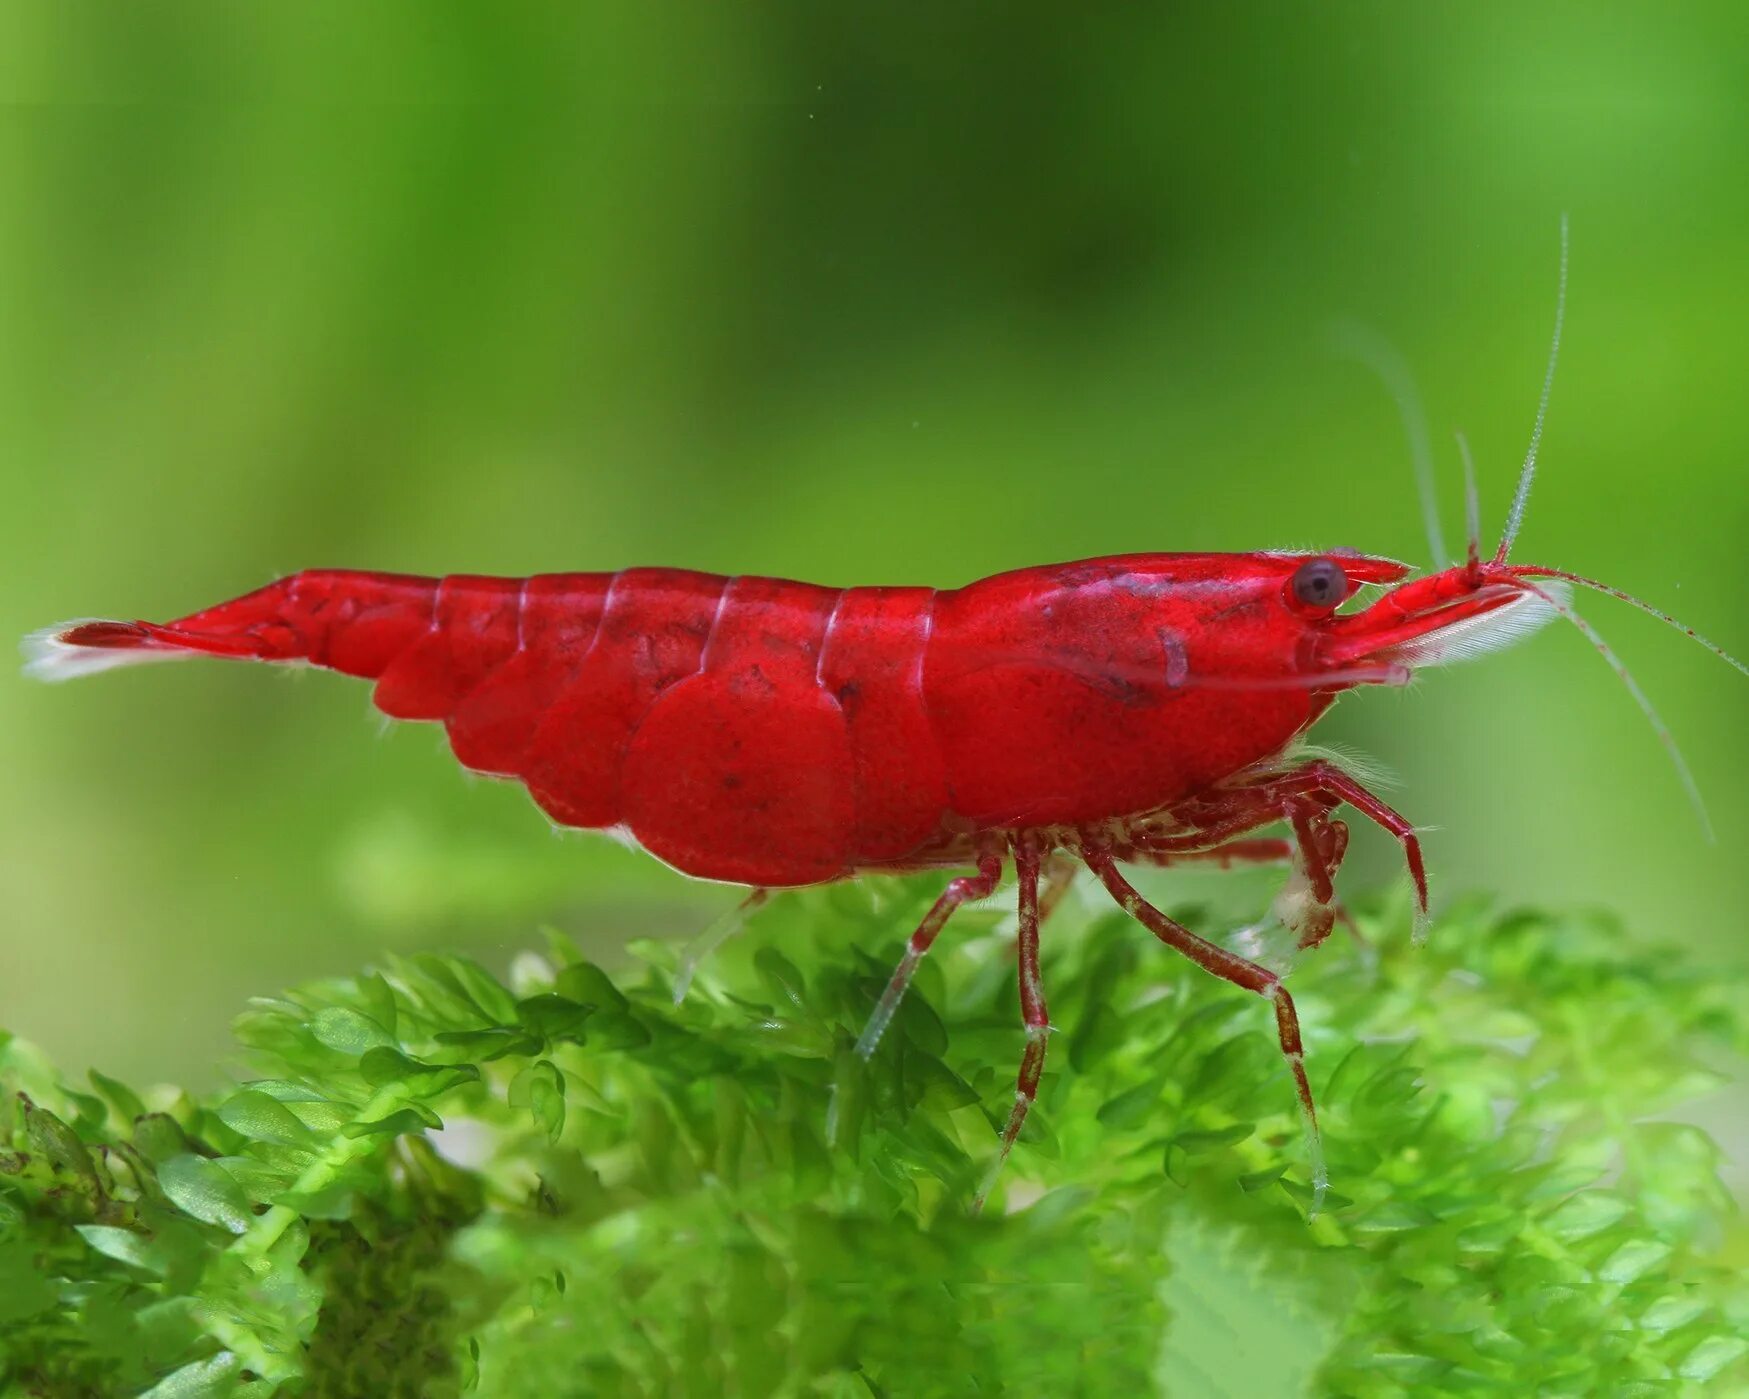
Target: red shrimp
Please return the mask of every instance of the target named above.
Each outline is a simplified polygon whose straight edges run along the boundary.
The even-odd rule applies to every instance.
[[[1292,865],[1276,914],[1305,950],[1325,939],[1339,910],[1333,883],[1349,839],[1337,808],[1349,806],[1399,841],[1414,885],[1418,929],[1428,912],[1427,880],[1415,827],[1331,759],[1294,757],[1300,738],[1342,693],[1366,685],[1402,685],[1416,669],[1503,644],[1569,607],[1564,584],[1604,587],[1567,572],[1507,562],[1535,459],[1534,441],[1507,533],[1493,558],[1470,557],[1415,580],[1406,564],[1353,552],[1143,553],[1021,569],[944,592],[921,587],[838,587],[657,568],[512,579],[461,575],[438,579],[359,571],[312,570],[168,623],[84,620],[32,637],[30,670],[52,680],[137,661],[204,655],[307,664],[375,680],[374,703],[393,718],[443,722],[457,758],[470,769],[520,780],[555,823],[620,833],[684,874],[765,891],[883,873],[958,870],[913,935],[857,1046],[872,1055],[917,966],[956,907],[992,894],[1010,862],[1018,874],[1018,975],[1026,1047],[992,1173],[1007,1156],[1038,1090],[1050,1024],[1039,968],[1039,926],[1078,861],[1147,930],[1206,970],[1269,1001],[1306,1129],[1315,1211],[1326,1184],[1297,1013],[1280,973],[1193,932],[1144,900],[1123,866],[1268,860]],[[1385,589],[1368,606],[1343,610],[1365,588]]]

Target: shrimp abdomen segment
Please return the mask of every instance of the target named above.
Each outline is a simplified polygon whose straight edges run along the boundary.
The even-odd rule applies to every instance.
[[[834,879],[848,870],[853,850],[856,814],[848,731],[837,701],[817,680],[821,648],[838,595],[835,591],[781,580],[745,577],[728,582],[697,671],[658,695],[628,744],[623,775],[623,817],[631,832],[647,850],[682,869],[704,877],[754,885],[795,885]]]
[[[845,590],[836,605],[817,670],[820,684],[837,702],[846,726],[857,813],[853,844],[858,862],[870,864],[902,860],[937,834],[949,801],[944,761],[923,698],[923,667],[938,595],[932,589],[915,587],[869,587]]]
[[[406,646],[381,670],[372,698],[379,709],[392,717],[413,720],[446,720],[465,696],[513,653],[517,645],[521,580],[456,574],[440,580],[435,588],[428,629]]]
[[[471,769],[502,776],[520,776],[525,769],[536,726],[571,681],[595,643],[611,574],[571,573],[533,576],[522,584],[516,649],[462,698],[446,721],[447,734],[458,760]]]
[[[940,836],[948,794],[943,761],[923,700],[921,676],[936,594],[930,588],[829,589],[783,580],[737,577],[727,587],[696,675],[660,693],[630,743],[623,780],[625,824],[643,846],[680,869],[704,877],[778,888],[842,878],[856,867],[898,862]]]
[[[623,819],[622,777],[627,748],[660,692],[697,671],[727,582],[722,577],[678,569],[636,568],[613,574],[607,585],[594,638],[569,679],[544,712],[536,716],[519,772],[537,803],[559,824],[600,828],[618,825]]]

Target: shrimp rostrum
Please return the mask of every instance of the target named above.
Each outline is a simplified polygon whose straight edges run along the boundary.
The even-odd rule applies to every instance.
[[[202,655],[313,665],[373,680],[375,704],[393,718],[443,722],[457,758],[470,769],[520,780],[555,823],[614,831],[685,874],[765,891],[886,873],[940,871],[953,875],[910,939],[858,1045],[871,1055],[921,961],[957,907],[991,895],[1010,866],[1018,881],[1018,979],[1026,1045],[996,1162],[1007,1156],[1038,1090],[1050,1025],[1039,969],[1039,926],[1070,868],[1083,864],[1106,894],[1172,950],[1269,1003],[1306,1130],[1315,1200],[1326,1186],[1298,1018],[1281,974],[1181,924],[1142,897],[1126,870],[1199,861],[1277,861],[1291,868],[1276,914],[1302,949],[1319,945],[1339,912],[1334,882],[1349,840],[1344,808],[1383,828],[1401,847],[1423,921],[1428,887],[1415,827],[1334,760],[1292,757],[1308,729],[1348,690],[1404,684],[1417,669],[1497,646],[1559,613],[1575,620],[1566,586],[1602,587],[1570,573],[1508,561],[1524,489],[1500,548],[1415,578],[1406,564],[1355,552],[1143,553],[1017,570],[944,592],[920,587],[829,588],[782,580],[646,568],[513,579],[312,570],[168,623],[83,620],[30,638],[31,671],[54,680],[133,662]]]

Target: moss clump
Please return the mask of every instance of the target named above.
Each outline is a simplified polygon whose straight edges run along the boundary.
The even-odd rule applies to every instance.
[[[0,1393],[210,1395],[1182,1393],[1648,1393],[1748,1386],[1749,1287],[1720,1251],[1731,1212],[1709,1138],[1667,1114],[1717,1082],[1716,1066],[1749,1043],[1744,987],[1673,953],[1636,950],[1605,919],[1458,908],[1442,919],[1427,950],[1409,949],[1399,908],[1362,909],[1365,945],[1336,938],[1294,973],[1334,1186],[1327,1211],[1308,1223],[1304,1146],[1265,1005],[1175,959],[1123,918],[1062,915],[1047,929],[1045,971],[1056,1025],[1039,1106],[986,1215],[966,1212],[1009,1102],[1022,1040],[999,912],[973,910],[938,949],[871,1064],[849,1051],[926,889],[897,884],[827,890],[778,900],[671,1005],[672,948],[637,945],[634,972],[612,979],[553,936],[505,982],[465,959],[423,956],[253,1003],[236,1032],[261,1077],[212,1098],[137,1093],[100,1075],[76,1090],[16,1040],[0,1045]]]

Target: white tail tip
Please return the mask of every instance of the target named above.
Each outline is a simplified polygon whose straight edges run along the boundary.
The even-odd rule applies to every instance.
[[[25,658],[24,673],[30,678],[50,683],[56,683],[120,667],[158,661],[179,659],[188,653],[169,648],[140,647],[126,648],[81,646],[64,640],[65,635],[74,629],[102,619],[76,619],[27,634],[20,643]]]

